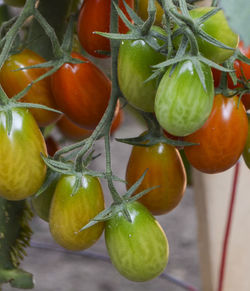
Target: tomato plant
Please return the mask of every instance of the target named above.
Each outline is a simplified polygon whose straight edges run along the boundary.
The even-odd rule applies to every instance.
[[[169,248],[167,239],[163,230],[148,210],[144,206],[137,202],[133,202],[126,205],[132,220],[131,223],[126,220],[120,211],[105,223],[105,236],[106,244],[112,263],[123,276],[133,281],[147,281],[159,275],[165,269],[168,259]]]
[[[248,129],[248,125],[246,111],[241,101],[239,104],[239,98],[236,96],[231,98],[227,98],[221,95],[216,95],[214,101],[213,109],[208,119],[201,129],[200,129],[185,138],[186,141],[191,141],[199,144],[185,148],[185,153],[187,158],[192,166],[201,171],[207,173],[216,173],[224,171],[230,168],[236,163],[243,151],[247,136]]]
[[[27,109],[13,108],[11,111],[13,119],[10,134],[7,133],[6,114],[4,111],[0,111],[0,137],[1,141],[0,148],[0,196],[10,200],[21,200],[34,194],[41,186],[44,180],[46,172],[46,166],[41,157],[40,154],[47,155],[44,139],[32,115],[28,111]]]
[[[84,175],[82,176],[81,181],[82,185],[74,195],[71,196],[76,178],[77,177],[70,175],[63,175],[58,182],[53,197],[50,210],[49,219],[50,230],[52,235],[56,242],[65,248],[71,250],[82,250],[87,248],[94,244],[103,232],[104,224],[101,222],[81,232],[80,229],[100,212],[104,209],[104,201],[102,189],[99,180],[95,177]]]
[[[229,26],[227,21],[224,15],[223,10],[220,10],[214,15],[209,18],[203,23],[201,25],[202,30],[212,37],[224,44],[234,49],[237,47],[238,41],[238,35],[233,32]],[[202,55],[211,60],[219,64],[223,63],[226,60],[234,54],[234,50],[230,50],[217,47],[202,39],[198,36],[197,40],[200,51]],[[190,10],[190,16],[194,19],[201,17],[210,11],[216,8],[210,7],[201,7]]]
[[[148,171],[142,182],[137,190],[137,193],[154,186],[160,186],[156,188],[140,198],[139,201],[151,211],[153,215],[158,215],[166,213],[170,211],[178,205],[184,193],[186,186],[186,175],[183,163],[179,153],[173,146],[161,143],[147,147],[133,146],[131,154],[128,163],[126,173],[127,186],[128,188],[134,184],[141,176],[146,169],[148,169]]]
[[[123,94],[130,104],[139,109],[149,112],[154,112],[154,106],[155,96],[158,84],[158,82],[156,78],[147,82],[144,82],[153,74],[153,70],[152,66],[164,61],[166,57],[160,53],[156,51],[152,48],[143,40],[137,39],[139,40],[126,40],[122,41],[119,49],[118,62],[118,75],[119,85],[121,90]],[[154,26],[152,29],[162,34],[166,33],[159,27]]]
[[[137,9],[136,11],[138,15],[139,16],[144,20],[146,20],[148,17],[148,10],[147,12],[148,4],[148,0],[139,0],[137,5]],[[156,7],[156,13],[155,24],[157,25],[161,25],[162,17],[164,13],[163,9],[162,8],[157,1],[154,1],[154,3]]]
[[[94,129],[99,122],[105,111],[109,101],[111,90],[111,82],[101,70],[86,58],[77,53],[72,53],[72,57],[82,60],[85,63],[74,64],[66,63],[51,77],[52,89],[56,102],[59,107],[66,115],[70,119],[79,126],[88,129]]]
[[[25,67],[40,64],[46,60],[34,52],[28,49],[25,49],[19,53],[10,56],[3,66],[0,72],[0,82],[4,90],[9,97],[12,97],[24,89],[28,85],[33,81],[43,74],[49,70],[44,68],[17,70]],[[44,79],[33,85],[27,93],[20,101],[26,102],[42,104],[52,108],[56,108],[56,106],[53,95],[51,90],[50,81],[50,77]],[[39,126],[43,127],[48,125],[54,122],[61,116],[57,113],[42,109],[32,108],[29,109],[35,118],[39,125]]]
[[[202,126],[208,117],[212,109],[214,93],[213,86],[212,76],[210,68],[204,64],[200,64],[205,78],[206,92],[204,89],[192,61],[185,61],[177,65],[170,77],[171,67],[168,69],[161,80],[157,91],[155,103],[155,114],[161,126],[170,134],[178,136],[184,136],[193,132]]]
[[[248,132],[247,139],[244,149],[243,153],[243,157],[248,168],[250,169],[250,118],[248,115]]]
[[[82,46],[90,55],[101,58],[108,56],[97,52],[100,50],[110,52],[110,43],[109,39],[99,35],[95,34],[96,31],[103,32],[109,32],[110,28],[110,12],[111,0],[85,0],[82,5],[79,16],[77,30],[78,28],[78,36]],[[128,29],[119,17],[119,29],[120,33],[127,33]],[[128,18],[129,17],[122,0],[119,0],[119,6]],[[134,0],[126,0],[126,2],[129,6],[133,8],[134,4]]]

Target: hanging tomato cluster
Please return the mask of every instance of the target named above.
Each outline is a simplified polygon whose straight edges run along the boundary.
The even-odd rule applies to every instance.
[[[233,166],[242,154],[247,165],[250,169],[250,128],[246,110],[250,109],[249,70],[249,48],[245,48],[242,42],[238,43],[238,36],[230,28],[222,11],[214,7],[194,8],[188,11],[188,6],[175,6],[172,1],[162,1],[162,7],[158,2],[139,0],[135,8],[134,0],[118,1],[113,5],[111,0],[85,0],[79,9],[77,24],[77,33],[81,47],[78,51],[71,50],[73,28],[71,32],[71,41],[64,39],[61,46],[52,32],[47,35],[52,38],[54,60],[48,61],[32,50],[19,48],[1,63],[0,78],[1,89],[0,130],[0,196],[9,201],[21,200],[30,197],[33,208],[40,217],[49,223],[51,233],[56,242],[66,249],[76,251],[88,248],[96,242],[104,230],[107,249],[113,264],[122,275],[132,281],[147,281],[161,274],[167,265],[169,253],[168,241],[163,230],[153,215],[161,215],[172,211],[180,202],[186,189],[187,175],[182,156],[195,168],[205,173],[216,173],[224,171]],[[123,110],[121,104],[128,104],[144,117],[149,129],[138,137],[119,140],[133,146],[126,170],[126,193],[121,197],[112,181],[121,180],[112,173],[110,158],[109,137],[123,122]],[[95,157],[92,150],[95,140],[104,137],[106,150],[106,173],[90,171],[88,166]],[[54,125],[65,138],[78,142],[59,149],[51,137],[45,140],[39,128],[44,132]],[[105,209],[104,197],[99,178],[106,178],[114,203]],[[95,60],[112,57],[111,79],[95,64]],[[42,22],[37,13],[34,6],[33,14]],[[34,0],[27,0],[24,9]],[[167,8],[166,3],[173,5],[172,10]],[[70,35],[70,26],[64,35]],[[47,22],[44,26],[51,32]],[[117,31],[110,31],[115,26]],[[0,275],[2,266],[0,261]]]

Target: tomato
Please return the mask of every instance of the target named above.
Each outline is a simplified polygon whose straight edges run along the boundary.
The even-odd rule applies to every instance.
[[[28,49],[24,49],[24,50],[17,54],[12,55],[8,59],[4,64],[0,72],[0,82],[4,90],[9,97],[12,97],[24,89],[29,84],[40,76],[49,70],[46,68],[40,68],[14,71],[21,68],[38,64],[45,62],[43,58],[34,52]],[[50,77],[44,79],[33,85],[27,94],[20,100],[24,102],[36,103],[40,104],[45,105],[51,108],[56,108],[56,106],[50,85]],[[39,125],[39,126],[43,127],[48,125],[54,122],[59,118],[59,114],[51,111],[40,109],[31,108],[29,109],[35,118]]]
[[[79,126],[88,129],[93,129],[97,126],[105,111],[108,104],[111,92],[111,83],[104,73],[97,68],[94,64],[84,57],[77,53],[72,53],[72,57],[82,60],[85,63],[75,64],[65,63],[60,69],[53,74],[51,79],[52,89],[58,107],[66,114],[68,118]]]
[[[242,81],[250,79],[250,65],[247,64],[237,59],[234,62],[234,67],[236,75],[238,79],[242,79]],[[241,53],[248,58],[250,58],[250,46],[246,47],[245,47],[243,42],[241,41],[240,40],[238,47]],[[218,70],[214,68],[212,68],[213,77],[214,79],[214,84],[216,88],[219,84],[221,76],[221,71]],[[250,93],[247,93],[242,96],[241,100],[245,106],[246,110],[250,110]],[[244,85],[239,82],[238,82],[235,86],[229,74],[227,74],[228,88],[233,89],[238,88],[236,87],[241,87]]]
[[[158,84],[158,80],[154,79],[148,82],[144,83],[153,73],[152,66],[164,61],[166,57],[152,48],[143,40],[122,40],[119,50],[118,61],[118,79],[120,88],[124,96],[128,101],[132,105],[137,108],[147,112],[154,112],[154,106],[155,96]],[[160,33],[165,34],[164,30],[159,27],[154,26],[152,29]]]
[[[105,236],[106,246],[112,262],[118,271],[126,278],[133,281],[146,281],[154,278],[161,274],[165,268],[168,260],[169,251],[168,242],[164,232],[160,225],[146,208],[141,204],[137,202],[127,203],[127,208],[132,220],[131,223],[126,220],[120,211],[105,223]]]
[[[71,196],[76,177],[71,175],[65,175],[60,178],[56,186],[51,205],[49,219],[50,230],[55,241],[63,247],[69,250],[82,250],[87,248],[94,244],[103,232],[104,224],[101,222],[81,232],[78,231],[100,212],[104,209],[104,201],[102,189],[99,180],[95,177],[84,175],[82,177],[82,185],[76,193],[77,194]]]
[[[208,119],[201,129],[190,135],[184,138],[187,141],[191,141],[199,144],[200,145],[189,146],[184,148],[185,153],[188,160],[192,166],[201,171],[207,173],[218,173],[227,170],[235,164],[239,158],[244,148],[246,141],[248,129],[248,125],[247,116],[243,105],[237,96],[231,98],[227,98],[221,95],[216,95],[214,101],[213,109]],[[238,104],[239,102],[239,108],[237,108]]]
[[[13,118],[11,130],[9,135],[7,134],[6,121],[6,115],[4,111],[0,111],[0,141],[1,139],[0,148],[0,196],[10,200],[22,200],[34,194],[41,186],[44,180],[46,172],[46,166],[41,157],[40,154],[47,155],[44,139],[33,117],[29,112],[28,109],[15,108],[11,110]]]
[[[210,36],[214,38],[224,44],[234,49],[237,47],[238,41],[238,36],[233,32],[229,26],[224,14],[223,10],[220,10],[214,15],[209,18],[202,24],[200,26],[201,29]],[[223,63],[227,59],[234,54],[234,50],[223,49],[213,45],[201,38],[197,37],[198,44],[200,53],[205,57],[219,64]],[[200,7],[189,11],[191,17],[194,19],[201,17],[207,13],[216,8],[212,7]],[[175,41],[175,45],[180,44],[180,36]]]
[[[250,169],[250,116],[248,116],[248,134],[246,143],[244,149],[243,153],[243,157],[245,161],[245,162],[249,169]]]
[[[205,91],[194,66],[191,61],[187,60],[178,64],[170,77],[171,67],[168,69],[161,80],[157,91],[155,103],[155,112],[157,119],[162,127],[170,134],[178,136],[185,136],[199,129],[204,123],[208,117],[211,111],[213,103],[214,90],[211,71],[209,66],[201,63],[201,68],[204,75],[207,91]]]
[[[52,136],[50,136],[46,138],[45,141],[47,149],[47,151],[50,156],[54,156],[55,153],[58,149],[59,151],[59,146],[55,140]]]
[[[148,10],[147,12],[148,4],[148,0],[139,0],[137,5],[137,9],[136,11],[138,15],[139,16],[145,21],[148,17]],[[164,13],[163,9],[157,1],[154,1],[154,3],[156,7],[156,15],[155,24],[157,25],[161,25],[162,17]]]
[[[63,116],[57,123],[57,127],[62,134],[67,138],[71,140],[77,141],[80,140],[87,138],[93,133],[93,130],[90,130],[82,128],[78,126],[70,120],[64,115]],[[114,115],[114,119],[111,126],[111,134],[112,134],[118,129],[121,124],[123,120],[123,111],[120,107],[119,103],[118,101]]]
[[[97,52],[99,50],[110,52],[110,43],[109,39],[93,33],[97,31],[102,32],[110,32],[110,18],[111,0],[85,0],[82,5],[79,16],[77,28],[78,32],[78,36],[81,44],[86,51],[91,55],[96,57],[103,58],[108,56]],[[119,33],[125,33],[129,30],[119,17]],[[130,19],[123,3],[123,0],[119,0],[119,6],[128,18]],[[126,2],[132,9],[134,6],[134,0],[126,0]]]
[[[153,190],[140,198],[139,201],[151,211],[153,215],[158,215],[167,213],[177,206],[182,198],[186,187],[186,175],[183,163],[179,153],[173,146],[164,143],[160,143],[155,145],[147,147],[133,146],[131,154],[128,163],[126,172],[127,188],[131,187],[141,176],[146,169],[148,169],[148,171],[136,193],[138,193],[148,188],[155,186],[161,186]]]
[[[4,4],[5,2],[8,6],[9,5],[17,7],[23,7],[26,1],[27,0],[4,0]]]
[[[51,203],[56,186],[59,178],[56,178],[48,187],[48,188],[37,197],[33,196],[31,200],[32,204],[33,207],[37,215],[42,219],[47,222],[49,222],[49,214]]]

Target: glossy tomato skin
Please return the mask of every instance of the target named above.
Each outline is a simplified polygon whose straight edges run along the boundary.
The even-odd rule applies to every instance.
[[[45,62],[46,60],[34,52],[28,49],[24,49],[24,50],[17,54],[11,55],[5,63],[0,71],[0,82],[2,86],[8,97],[12,97],[24,89],[29,84],[40,76],[49,70],[46,68],[42,68],[30,69],[14,71],[21,68],[38,64]],[[57,108],[54,99],[51,89],[50,81],[50,77],[47,77],[32,86],[25,96],[20,100],[24,102],[35,103],[45,105],[51,108]],[[51,111],[40,109],[31,108],[29,109],[35,118],[40,127],[46,126],[56,121],[60,116],[60,114]]]
[[[248,131],[247,140],[244,148],[243,155],[244,160],[248,168],[250,169],[250,116],[248,116]]]
[[[41,193],[38,197],[33,196],[31,200],[32,204],[33,207],[37,215],[42,219],[47,222],[49,222],[49,215],[51,203],[59,177],[53,180],[46,190]]]
[[[109,101],[111,90],[111,82],[101,70],[97,68],[94,64],[84,57],[77,53],[72,53],[72,57],[82,60],[85,63],[75,64],[65,63],[51,78],[52,89],[57,105],[65,114],[68,118],[79,126],[88,129],[93,129],[97,126],[105,111]]]
[[[71,195],[76,178],[71,175],[65,175],[60,178],[56,186],[50,209],[49,221],[50,229],[52,236],[59,245],[69,250],[82,250],[89,247],[95,243],[103,232],[104,224],[101,222],[81,232],[78,231],[100,212],[104,209],[104,201],[102,189],[99,180],[95,177],[84,175],[82,177],[82,185],[79,189],[73,196]]]
[[[110,32],[110,18],[111,0],[85,0],[82,5],[79,16],[77,29],[80,42],[84,49],[91,55],[95,57],[104,58],[108,56],[97,52],[99,50],[110,52],[110,43],[109,39],[101,36],[94,33],[95,31],[104,32]],[[119,17],[119,33],[125,33],[129,30]],[[128,16],[125,7],[122,0],[119,0],[119,6],[128,18]],[[134,0],[125,0],[128,5],[132,8],[134,7]]]
[[[126,172],[127,188],[131,187],[142,175],[145,170],[149,169],[141,184],[135,193],[138,193],[148,188],[156,186],[161,186],[153,190],[141,197],[138,201],[140,202],[150,210],[153,215],[158,215],[167,213],[176,207],[182,199],[186,186],[186,175],[183,163],[179,153],[173,146],[161,143],[147,147],[133,146],[131,154],[128,163]]]
[[[216,95],[214,101],[213,109],[208,119],[201,129],[186,137],[185,138],[186,141],[191,141],[200,145],[197,145],[186,147],[184,149],[186,156],[191,165],[200,171],[207,173],[218,173],[226,170],[233,166],[238,160],[244,148],[246,142],[248,129],[248,124],[246,112],[242,102],[239,103],[239,108],[237,108],[239,100],[237,96],[231,98],[227,98],[221,95]]]
[[[161,274],[165,268],[168,261],[169,250],[167,238],[163,230],[159,224],[147,209],[143,205],[138,202],[135,202],[127,204],[127,208],[132,220],[131,224],[124,218],[121,212],[116,213],[112,218],[105,222],[105,236],[106,246],[111,259],[112,263],[121,275],[132,281],[146,281],[154,278]]]
[[[148,4],[149,0],[139,0],[137,6],[137,12],[138,16],[139,16],[145,21],[148,17],[148,10],[147,12]],[[161,25],[162,17],[164,13],[163,9],[157,1],[154,1],[154,3],[156,7],[156,14],[155,25]]]
[[[66,138],[74,141],[78,141],[89,137],[93,132],[93,130],[90,130],[82,128],[78,126],[70,120],[64,115],[60,119],[56,124],[59,130]],[[121,107],[119,101],[118,103],[115,110],[114,117],[111,127],[111,129],[110,133],[112,134],[119,128],[123,121],[123,111]]]
[[[1,142],[0,147],[0,196],[8,200],[22,200],[36,193],[43,183],[46,173],[46,166],[41,157],[40,154],[47,155],[46,147],[44,139],[38,127],[36,122],[28,109],[14,108],[12,111],[13,121],[11,130],[9,135],[7,134],[6,121],[6,115],[2,110],[0,113],[0,138]]]
[[[148,112],[154,112],[154,106],[155,96],[158,84],[158,82],[156,78],[148,82],[144,83],[153,73],[152,66],[164,61],[166,57],[152,48],[143,40],[123,40],[120,45],[118,59],[118,79],[120,88],[124,96],[128,101],[131,105],[141,110]],[[159,27],[154,26],[152,29],[162,34],[166,33]]]
[[[155,102],[155,111],[156,117],[162,127],[169,133],[176,136],[185,136],[195,131],[201,127],[209,116],[213,105],[214,91],[211,70],[207,65],[201,63],[201,67],[204,74],[207,91],[205,91],[193,64],[188,60],[178,64],[171,76],[169,76],[172,66],[167,70],[160,82],[157,92]]]
[[[233,32],[229,26],[224,14],[223,10],[221,10],[209,18],[200,26],[202,30],[212,37],[230,47],[234,49],[238,46],[238,36]],[[199,49],[202,55],[211,60],[219,64],[223,63],[226,60],[234,54],[234,50],[223,49],[215,46],[200,38],[197,38]],[[193,19],[199,18],[215,8],[213,7],[200,7],[189,11],[190,15]]]

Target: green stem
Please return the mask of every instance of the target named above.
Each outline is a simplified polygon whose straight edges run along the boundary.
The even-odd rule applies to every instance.
[[[59,41],[61,41],[65,32],[67,21],[68,16],[74,0],[40,0],[38,9],[40,13],[54,29]],[[53,56],[51,41],[48,35],[44,34],[44,29],[36,19],[34,19],[31,25],[31,29],[30,29],[28,38],[29,48],[47,59],[51,59]]]

